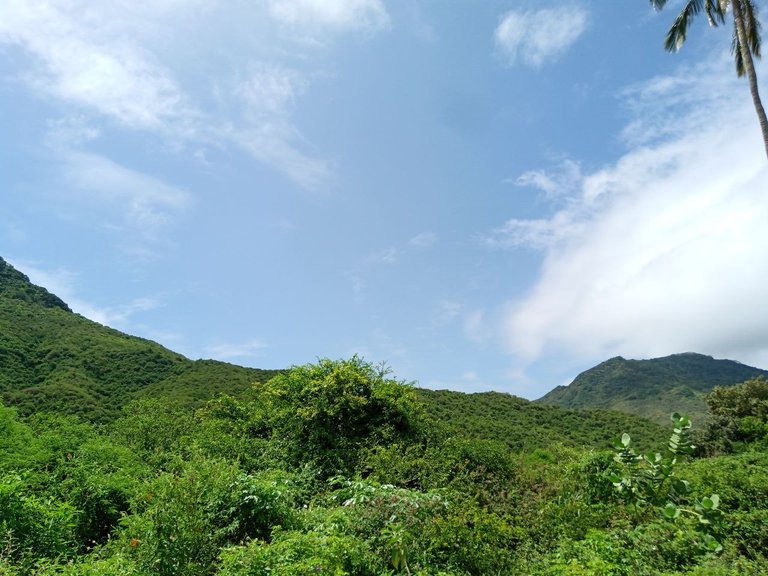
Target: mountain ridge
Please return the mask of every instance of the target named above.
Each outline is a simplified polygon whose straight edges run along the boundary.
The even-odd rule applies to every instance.
[[[194,405],[224,390],[236,392],[249,388],[253,382],[268,380],[279,371],[241,367],[213,360],[191,360],[150,340],[130,335],[92,321],[74,312],[61,299],[29,281],[27,277],[0,258],[0,396],[3,402],[15,406],[23,415],[42,410],[75,414],[94,421],[107,421],[115,417],[123,406],[139,396],[173,396],[182,403]]]
[[[657,358],[640,360],[628,359],[618,356],[609,359],[581,373],[568,386],[558,386],[534,402],[576,409],[585,408],[615,410],[642,416],[660,423],[666,423],[672,411],[684,412],[696,420],[704,418],[706,414],[705,396],[716,386],[727,386],[737,384],[758,376],[768,376],[768,371],[728,359],[716,359],[711,356],[692,352],[685,352]]]
[[[122,409],[132,401],[149,398],[166,399],[190,408],[198,407],[222,393],[244,399],[259,396],[253,385],[270,379],[282,371],[247,368],[213,360],[191,360],[152,341],[125,334],[87,319],[73,312],[59,299],[43,289],[31,285],[28,278],[3,262],[4,274],[0,276],[0,401],[14,407],[24,416],[40,412],[71,414],[93,422],[108,423],[121,415]],[[432,391],[416,388],[416,393],[428,414],[458,435],[468,433],[472,436],[500,442],[515,450],[557,444],[606,448],[618,431],[628,430],[648,447],[661,431],[653,423],[641,418],[617,413],[569,410],[555,406],[534,405],[530,401],[505,394],[491,392],[472,394],[444,391]]]

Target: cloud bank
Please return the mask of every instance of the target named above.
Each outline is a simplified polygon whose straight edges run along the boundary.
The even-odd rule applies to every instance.
[[[619,354],[631,357],[649,357],[690,350],[768,365],[768,305],[764,296],[768,267],[768,169],[746,84],[733,78],[732,63],[723,59],[676,76],[657,78],[623,93],[635,116],[624,136],[633,148],[610,167],[576,178],[577,191],[546,219],[530,220],[511,219],[487,239],[495,246],[540,249],[545,254],[539,280],[524,298],[509,303],[503,329],[506,348],[523,362],[533,362],[548,351],[564,352],[582,360],[602,359]]]

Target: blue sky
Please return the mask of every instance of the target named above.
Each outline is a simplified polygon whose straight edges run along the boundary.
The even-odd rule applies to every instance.
[[[656,14],[644,0],[431,0],[154,0],[4,0],[0,6],[1,190],[0,255],[93,320],[161,343],[192,358],[214,358],[248,366],[276,368],[356,354],[390,365],[398,377],[426,387],[474,391],[495,389],[534,399],[608,357],[645,358],[692,350],[768,368],[768,226],[768,170],[746,82],[736,78],[730,53],[730,31],[697,23],[679,54],[664,53],[663,36],[681,2]],[[760,63],[757,73],[768,95],[768,69]]]

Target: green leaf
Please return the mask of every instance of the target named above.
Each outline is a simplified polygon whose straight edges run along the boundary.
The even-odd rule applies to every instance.
[[[680,514],[680,510],[671,502],[664,507],[663,511],[664,517],[671,520],[678,518]]]
[[[674,489],[677,493],[681,495],[687,495],[690,491],[690,485],[688,481],[676,478],[672,478],[672,484]]]
[[[705,550],[712,552],[718,552],[722,550],[722,547],[718,541],[713,536],[709,534],[704,534],[702,541],[702,545]]]

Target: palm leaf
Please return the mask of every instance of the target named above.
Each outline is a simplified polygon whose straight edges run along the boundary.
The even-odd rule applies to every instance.
[[[739,40],[735,25],[734,24],[734,29],[732,41],[731,46],[731,51],[734,56],[737,74],[740,77],[745,74],[743,55],[741,51],[741,44]]]
[[[716,0],[707,0],[705,4],[705,10],[710,26],[715,27],[725,23],[725,13],[727,2]]]
[[[704,0],[689,0],[677,17],[666,35],[664,46],[667,51],[672,52],[678,51],[685,41],[687,36],[688,29],[694,17],[700,13],[704,8]],[[709,0],[706,3],[711,4]]]
[[[761,41],[760,30],[761,26],[757,14],[758,9],[754,2],[750,0],[741,0],[742,13],[747,40],[750,51],[755,57],[760,58],[761,54]]]

